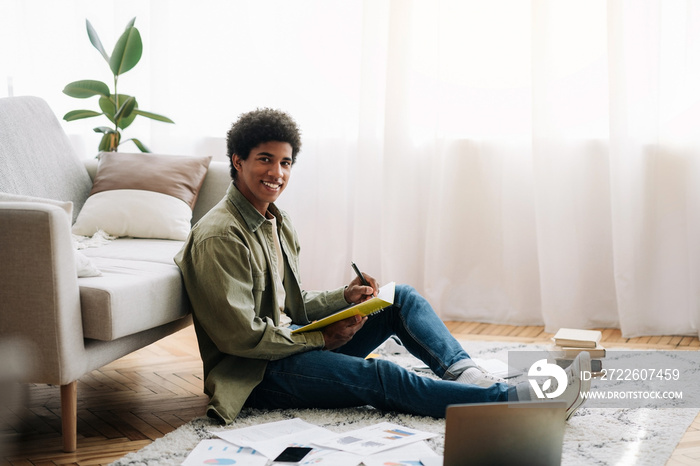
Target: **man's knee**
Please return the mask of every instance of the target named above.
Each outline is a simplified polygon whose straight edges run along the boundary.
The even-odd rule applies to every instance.
[[[427,301],[413,286],[401,284],[403,285],[397,285],[395,302],[402,308],[407,308],[408,310],[412,310],[416,308],[424,308]]]
[[[397,299],[394,301],[399,301],[399,302],[417,298],[422,298],[415,288],[409,285],[404,284],[396,285],[396,295]]]

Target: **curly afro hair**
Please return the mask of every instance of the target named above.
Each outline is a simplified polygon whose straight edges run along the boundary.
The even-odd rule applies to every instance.
[[[237,172],[233,165],[232,156],[235,154],[243,160],[248,158],[253,148],[263,143],[273,141],[290,143],[292,150],[292,165],[296,161],[296,157],[301,147],[300,131],[294,119],[283,111],[268,108],[258,108],[258,109],[242,114],[227,133],[227,156],[231,162],[231,176],[235,181]]]

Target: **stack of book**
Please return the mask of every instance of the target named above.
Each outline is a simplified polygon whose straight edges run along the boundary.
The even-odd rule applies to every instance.
[[[602,367],[602,363],[599,359],[606,357],[606,350],[600,343],[602,336],[602,332],[595,330],[589,330],[565,328],[560,328],[553,338],[554,344],[550,349],[559,365],[566,368],[576,356],[581,352],[585,351],[590,354],[592,362],[592,372],[599,372]]]

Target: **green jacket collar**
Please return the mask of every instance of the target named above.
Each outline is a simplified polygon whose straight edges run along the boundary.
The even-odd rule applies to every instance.
[[[232,181],[227,192],[227,196],[229,200],[241,214],[249,229],[254,232],[267,220],[250,202],[238,189]],[[274,203],[271,203],[268,208],[271,214],[276,216],[278,228],[282,226],[283,222],[283,213],[276,207]]]

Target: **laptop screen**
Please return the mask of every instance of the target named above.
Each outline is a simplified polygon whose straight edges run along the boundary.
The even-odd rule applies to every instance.
[[[450,405],[447,409],[444,454],[444,466],[482,465],[495,464],[515,464],[560,465],[565,424],[566,402],[538,401],[536,402],[494,403]]]

